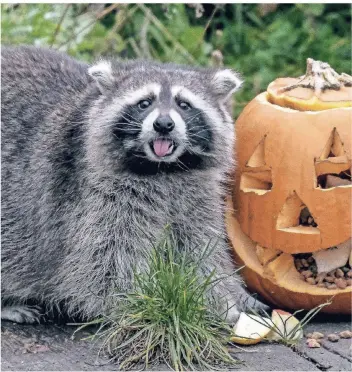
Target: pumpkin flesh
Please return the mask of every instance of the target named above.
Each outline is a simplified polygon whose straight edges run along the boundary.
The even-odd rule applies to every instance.
[[[319,111],[344,107],[352,107],[352,77],[344,73],[339,74],[326,63],[308,58],[306,73],[304,76],[297,78],[281,78],[277,79],[269,85],[267,90],[268,94],[268,101],[274,104],[284,107],[288,107],[296,110],[305,111]]]

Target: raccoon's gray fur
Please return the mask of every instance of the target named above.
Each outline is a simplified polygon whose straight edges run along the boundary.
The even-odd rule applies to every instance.
[[[132,268],[145,268],[145,258],[151,239],[158,237],[166,224],[170,224],[179,241],[179,249],[191,249],[196,258],[208,239],[220,238],[217,249],[201,269],[206,275],[215,267],[219,275],[235,271],[229,248],[225,241],[223,189],[226,173],[232,168],[234,133],[229,106],[229,97],[241,82],[231,70],[203,69],[138,61],[126,63],[103,61],[92,67],[76,61],[61,53],[32,47],[19,47],[2,50],[2,262],[2,301],[13,304],[15,311],[29,299],[53,306],[60,305],[70,314],[78,313],[86,318],[98,315],[114,299],[110,296],[116,283],[122,291],[131,286]],[[230,300],[230,305],[248,297],[237,277],[231,276],[216,286],[216,294]],[[156,132],[155,123],[159,116],[164,127],[165,121],[175,122],[173,132]],[[30,317],[15,315],[6,307],[2,317],[18,321],[31,321]],[[233,308],[230,317],[235,318],[238,308]]]

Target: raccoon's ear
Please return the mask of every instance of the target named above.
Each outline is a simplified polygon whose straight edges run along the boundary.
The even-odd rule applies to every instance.
[[[97,85],[101,92],[102,93],[112,88],[114,84],[114,76],[113,78],[111,63],[108,61],[101,60],[96,64],[90,67],[88,70],[89,75],[96,81]]]
[[[229,69],[225,69],[216,72],[211,81],[214,93],[218,96],[220,100],[225,101],[237,90],[239,89],[243,82],[240,78],[238,74],[233,71]]]

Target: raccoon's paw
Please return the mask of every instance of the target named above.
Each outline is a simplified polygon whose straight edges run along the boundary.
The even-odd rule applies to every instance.
[[[270,307],[262,302],[256,298],[256,295],[251,296],[253,295],[245,294],[247,295],[243,295],[240,301],[239,306],[240,311],[247,312],[253,312],[253,311],[259,314],[260,315],[265,315],[265,313],[269,313],[271,309]]]
[[[226,316],[226,320],[230,325],[234,325],[237,321],[239,317],[241,312],[251,313],[255,312],[263,316],[270,311],[270,307],[261,302],[254,297],[246,294],[241,296],[239,300],[235,302],[230,299],[227,303]]]
[[[226,310],[226,320],[230,325],[234,325],[237,321],[240,315],[240,311],[238,307],[234,304],[230,304],[232,305]]]
[[[8,320],[17,323],[23,323],[30,324],[39,323],[41,315],[40,307],[34,306],[11,306],[1,309],[1,320]]]

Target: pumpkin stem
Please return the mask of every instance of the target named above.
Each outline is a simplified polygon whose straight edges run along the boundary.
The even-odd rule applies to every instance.
[[[298,79],[300,79],[297,83],[281,88],[278,92],[283,93],[292,90],[299,87],[308,88],[314,90],[316,94],[318,94],[328,89],[335,90],[339,90],[342,86],[351,87],[352,85],[352,76],[345,73],[339,74],[333,69],[332,69],[328,63],[314,60],[311,58],[307,58],[307,67],[306,74]]]

